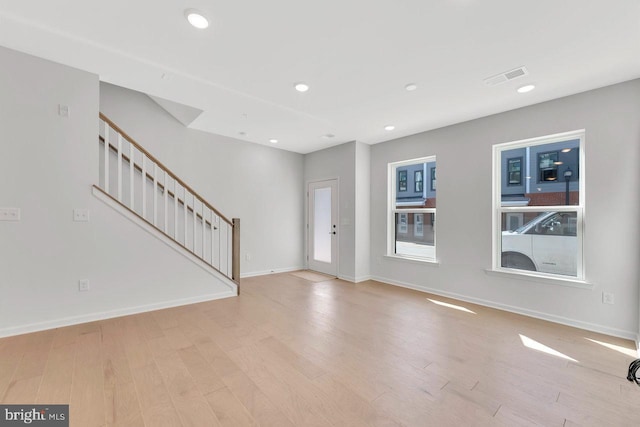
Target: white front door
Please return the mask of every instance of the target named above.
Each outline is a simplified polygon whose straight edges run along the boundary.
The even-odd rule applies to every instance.
[[[337,196],[338,184],[336,179],[309,183],[308,196],[308,268],[326,274],[337,276],[338,268],[337,262],[338,256],[338,228],[337,224],[338,212]]]

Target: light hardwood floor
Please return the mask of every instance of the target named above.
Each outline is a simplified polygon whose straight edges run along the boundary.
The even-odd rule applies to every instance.
[[[639,426],[640,387],[626,380],[627,367],[633,359],[633,342],[370,281],[358,284],[336,280],[313,282],[287,273],[244,279],[240,297],[0,339],[0,403],[70,403],[71,425],[81,427],[110,425],[155,426],[448,426],[486,425],[509,426]]]

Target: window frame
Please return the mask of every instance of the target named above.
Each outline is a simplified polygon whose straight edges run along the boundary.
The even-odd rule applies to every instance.
[[[584,167],[585,169],[585,149],[586,133],[585,129],[497,144],[493,144],[493,177],[492,196],[493,204],[492,227],[492,271],[523,276],[530,276],[553,279],[551,283],[574,282],[586,284],[585,262],[584,257],[585,253],[584,249],[585,229],[584,225],[586,189]],[[579,201],[577,205],[534,206],[502,206],[502,152],[514,149],[531,147],[560,142],[569,140],[578,140],[579,155],[578,162],[579,168],[582,172],[579,181]],[[502,267],[502,215],[510,213],[541,212],[547,211],[564,212],[576,212],[576,233],[577,243],[576,276],[572,276]],[[536,166],[536,182],[539,175],[539,155],[544,153],[537,153],[535,158]]]
[[[396,205],[396,196],[400,191],[399,182],[399,169],[406,166],[421,163],[425,163],[436,162],[436,155],[417,158],[401,161],[388,163],[388,189],[387,193],[388,197],[387,206],[387,249],[386,256],[401,259],[430,263],[437,263],[437,232],[434,228],[434,254],[433,258],[429,257],[413,256],[396,253],[396,214],[423,214],[423,228],[425,224],[424,219],[427,214],[433,214],[434,220],[437,222],[436,208],[398,208]]]

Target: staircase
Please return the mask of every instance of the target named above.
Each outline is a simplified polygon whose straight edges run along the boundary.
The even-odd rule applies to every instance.
[[[228,219],[104,115],[100,113],[99,122],[99,146],[100,150],[99,185],[94,187],[94,192],[114,202],[136,221],[143,221],[149,230],[170,243],[190,258],[195,257],[198,263],[211,270],[223,280],[231,283],[235,289],[239,291],[240,273],[240,222],[238,218]]]

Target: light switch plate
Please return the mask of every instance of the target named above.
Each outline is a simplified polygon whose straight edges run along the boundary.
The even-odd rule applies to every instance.
[[[84,292],[89,291],[90,287],[89,282],[90,281],[85,279],[83,280],[79,280],[78,285],[78,289],[80,292]]]
[[[87,209],[74,209],[73,212],[73,220],[77,222],[88,222],[89,220],[89,210]]]
[[[70,110],[68,106],[63,104],[59,104],[58,107],[58,112],[59,116],[67,118],[70,116]]]
[[[0,208],[0,221],[20,221],[21,219],[21,212],[20,208]]]

